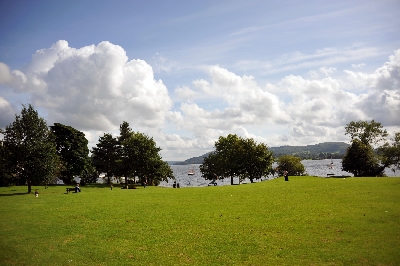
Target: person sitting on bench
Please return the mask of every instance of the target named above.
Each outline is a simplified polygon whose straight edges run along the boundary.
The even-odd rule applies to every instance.
[[[75,187],[75,193],[80,192],[81,192],[81,190],[78,183],[77,183]]]

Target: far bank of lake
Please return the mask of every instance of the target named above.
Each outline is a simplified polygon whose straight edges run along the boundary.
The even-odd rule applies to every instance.
[[[341,170],[342,160],[340,159],[326,159],[324,160],[303,160],[302,162],[305,167],[307,174],[311,176],[327,177],[329,173],[335,176],[353,176],[352,174]],[[176,182],[180,184],[180,187],[196,187],[207,186],[211,182],[201,177],[201,173],[199,169],[200,164],[194,164],[192,165],[170,165],[173,171],[176,179]],[[385,173],[388,177],[393,176],[400,176],[400,171],[398,170],[394,172],[390,168],[385,169]],[[230,185],[230,180],[231,179],[227,178],[223,180],[218,180],[218,185]],[[172,187],[174,182],[173,180],[169,180],[169,182],[161,182],[159,186]],[[278,177],[273,175],[263,178],[263,180],[267,180],[272,179]],[[194,175],[188,175],[189,170],[194,169]],[[233,180],[235,184],[239,183],[238,177]],[[249,183],[251,180],[246,180],[242,183]]]

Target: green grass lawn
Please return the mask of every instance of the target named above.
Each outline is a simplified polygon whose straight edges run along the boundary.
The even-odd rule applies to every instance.
[[[0,187],[0,265],[400,265],[400,178],[342,178],[290,177],[290,182],[284,182],[283,178],[258,183],[230,186],[174,189],[170,188],[152,187],[127,190],[116,187],[111,191],[109,187],[82,186],[82,192],[65,194],[65,186],[39,187],[39,197],[26,193],[27,187]]]

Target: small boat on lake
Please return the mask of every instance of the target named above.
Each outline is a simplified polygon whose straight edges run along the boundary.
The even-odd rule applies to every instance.
[[[193,168],[188,171],[188,175],[194,175],[195,173],[194,169]]]

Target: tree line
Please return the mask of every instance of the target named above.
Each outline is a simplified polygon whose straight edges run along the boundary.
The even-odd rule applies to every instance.
[[[152,138],[142,133],[133,131],[127,122],[123,122],[120,127],[120,134],[117,138],[105,132],[89,155],[88,142],[83,133],[71,127],[56,122],[53,126],[48,127],[46,122],[31,105],[23,106],[21,114],[15,116],[15,121],[0,132],[4,137],[0,144],[0,186],[12,184],[28,186],[28,193],[30,193],[32,185],[45,185],[55,182],[58,178],[66,184],[72,184],[76,176],[80,177],[82,183],[96,181],[100,173],[105,172],[109,184],[113,175],[118,178],[125,177],[126,184],[132,178],[139,178],[135,181],[158,185],[163,180],[174,179],[172,170],[166,162],[162,161],[160,154],[160,149]]]
[[[277,147],[270,147],[274,154],[274,157],[279,157],[283,155],[293,155],[305,159],[321,160],[322,159],[342,159],[347,149],[350,145],[343,142],[324,142],[319,144],[303,146],[289,146],[289,145]]]
[[[215,143],[215,150],[205,157],[203,163],[200,168],[204,178],[211,180],[218,178],[230,178],[233,185],[233,177],[239,177],[239,181],[248,178],[252,182],[264,176],[276,173],[281,176],[287,170],[291,176],[301,175],[305,174],[304,164],[302,165],[300,156],[286,155],[282,155],[274,159],[274,152],[262,143],[258,144],[252,139],[245,139],[232,134],[225,137],[220,137]],[[351,173],[355,176],[384,176],[384,172],[385,168],[400,169],[400,132],[394,132],[394,137],[387,140],[388,134],[381,124],[381,123],[373,121],[361,121],[348,123],[345,128],[346,134],[350,136],[351,140],[351,144],[347,146],[342,162],[342,170]],[[278,164],[277,168],[272,168],[272,164],[275,160]],[[325,145],[335,146],[335,143],[328,143]]]
[[[160,155],[161,148],[157,147],[156,142],[150,137],[142,133],[133,131],[125,120],[120,126],[120,135],[115,137],[108,133],[103,134],[89,156],[88,142],[83,132],[57,122],[52,126],[48,127],[45,121],[31,105],[24,105],[20,115],[15,115],[15,121],[0,132],[4,136],[0,146],[0,185],[17,184],[26,184],[30,194],[32,185],[49,184],[58,179],[62,180],[65,184],[71,184],[76,176],[80,177],[82,182],[96,182],[100,172],[104,173],[109,184],[113,176],[127,185],[131,181],[157,185],[162,181],[175,178],[172,170]],[[300,157],[291,155],[286,155],[275,158],[270,148],[264,143],[258,143],[251,138],[242,138],[232,133],[225,137],[221,136],[215,143],[215,149],[205,157],[200,169],[203,178],[211,180],[230,178],[232,185],[235,176],[241,181],[247,178],[252,182],[270,174],[282,175],[286,170],[291,175],[303,175],[305,170]],[[371,121],[351,122],[345,126],[346,133],[351,139],[351,144],[347,149],[342,162],[342,169],[357,176],[384,176],[384,168],[400,169],[400,132],[396,132],[391,140],[387,139],[388,133],[379,122]],[[272,165],[276,161],[279,166],[273,169]]]
[[[220,137],[215,143],[215,150],[208,155],[200,166],[200,170],[204,179],[212,180],[230,178],[232,186],[236,177],[238,177],[240,182],[247,178],[252,182],[260,179],[265,176],[276,173],[282,176],[284,171],[288,171],[290,175],[301,175],[305,173],[305,169],[299,157],[287,155],[277,159],[278,165],[277,169],[271,166],[275,160],[272,152],[265,143],[258,143],[251,138],[243,138],[231,133],[226,137]]]

